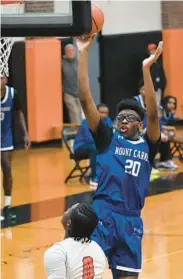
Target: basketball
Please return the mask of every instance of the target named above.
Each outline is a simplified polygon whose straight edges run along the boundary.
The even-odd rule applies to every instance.
[[[96,3],[92,2],[91,4],[92,20],[92,29],[90,33],[88,34],[90,35],[94,35],[92,34],[98,33],[100,32],[103,26],[104,22],[104,15],[100,7]]]

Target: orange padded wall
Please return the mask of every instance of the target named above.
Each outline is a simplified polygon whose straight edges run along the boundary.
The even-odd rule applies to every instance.
[[[55,38],[50,38],[48,39],[40,39],[26,40],[25,48],[26,62],[26,73],[27,95],[27,107],[28,125],[30,140],[33,142],[41,142],[61,138],[62,120],[62,99],[61,66],[61,42]]]
[[[163,36],[164,48],[163,57],[165,72],[166,72],[167,82],[166,95],[171,95],[176,97],[177,99],[177,108],[176,115],[181,118],[182,118],[183,114],[182,105],[183,107],[183,29],[179,28],[181,29],[164,29],[163,32]]]

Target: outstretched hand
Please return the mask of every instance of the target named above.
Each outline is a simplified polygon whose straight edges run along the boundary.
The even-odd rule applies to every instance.
[[[147,58],[143,61],[143,67],[146,68],[150,67],[153,63],[155,63],[161,54],[162,54],[163,50],[163,43],[164,42],[160,41],[156,50],[154,54],[152,54]]]
[[[88,51],[90,48],[94,38],[95,33],[94,35],[90,36],[85,36],[77,37],[76,40],[77,47],[79,52]]]
[[[24,138],[24,145],[26,150],[30,148],[31,144],[31,143],[29,139],[28,135],[25,135]]]

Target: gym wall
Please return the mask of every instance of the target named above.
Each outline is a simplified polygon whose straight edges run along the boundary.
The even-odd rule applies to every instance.
[[[137,94],[138,83],[141,75],[141,62],[147,55],[147,44],[151,42],[157,43],[163,38],[165,44],[165,48],[163,58],[163,62],[168,81],[166,94],[176,95],[178,102],[178,115],[182,118],[181,106],[183,103],[183,85],[182,81],[183,71],[183,40],[183,2],[179,1],[168,2],[152,1],[109,1],[96,1],[101,7],[105,16],[105,22],[102,32],[97,41],[99,41],[99,51],[97,46],[95,50],[100,53],[95,57],[100,57],[100,72],[99,76],[100,92],[94,93],[102,96],[95,96],[97,100],[100,100],[108,105],[110,109],[111,117],[114,118],[116,113],[116,103],[122,98],[131,97]],[[10,63],[11,73],[9,81],[13,86],[19,90],[25,112],[29,107],[27,100],[27,95],[25,65],[25,38],[18,38],[13,48]],[[40,4],[43,1],[28,1],[25,10],[27,12],[40,9]],[[17,125],[15,132],[15,143],[18,144],[22,142],[21,132]],[[47,1],[43,8],[49,11],[53,11],[53,1]],[[62,102],[63,112],[63,118],[64,122],[68,122],[68,117],[67,112]],[[73,40],[70,38],[65,38],[61,40],[62,42],[62,51],[65,44]],[[93,81],[90,77],[91,87],[96,88],[97,76]],[[89,70],[91,75],[96,71],[96,65],[92,65]]]
[[[25,115],[31,141],[37,143],[57,139],[61,139],[61,134],[59,131],[59,126],[61,129],[64,118],[64,122],[69,122],[67,111],[65,108],[62,98],[61,75],[61,58],[65,44],[72,42],[70,38],[57,39],[58,44],[54,45],[49,43],[49,39],[42,39],[38,40],[32,39],[26,40],[19,37],[14,44],[9,61],[10,74],[9,79],[9,85],[12,86],[18,90],[23,109]],[[14,130],[14,139],[16,147],[21,147],[23,144],[23,139],[21,129],[15,117]],[[44,118],[45,113],[43,109],[46,104],[45,102],[50,105],[47,108],[47,115],[45,119]],[[42,45],[42,52],[37,48],[38,43]],[[47,123],[47,127],[44,126],[41,119]],[[53,116],[57,114],[57,120]],[[41,100],[37,97],[41,95]],[[53,38],[54,42],[57,40]],[[35,58],[37,62],[35,64]],[[57,73],[55,71],[57,67]]]
[[[9,84],[18,90],[22,105],[25,115],[31,141],[38,143],[61,138],[61,131],[63,120],[64,118],[64,122],[69,122],[67,111],[62,100],[61,75],[61,59],[64,47],[67,43],[72,43],[72,38],[58,38],[56,45],[50,43],[50,39],[46,38],[41,39],[39,38],[16,38],[9,61],[10,73]],[[45,1],[44,6],[42,1],[29,1],[24,3],[24,8],[19,12],[40,12],[44,10],[44,12],[52,12],[55,8],[52,1]],[[16,147],[22,147],[23,145],[22,131],[15,117],[14,130],[14,141]],[[59,3],[56,2],[56,7],[60,9]],[[43,52],[38,45],[42,45]],[[57,67],[53,66],[54,62]],[[56,39],[53,39],[55,44]]]
[[[116,113],[116,104],[122,98],[131,97],[137,94],[138,83],[141,76],[141,62],[147,55],[147,44],[151,42],[158,43],[163,37],[164,45],[163,64],[167,78],[167,87],[164,94],[172,95],[176,97],[178,101],[177,115],[183,119],[183,84],[182,80],[183,74],[183,2],[181,1],[97,1],[104,13],[105,17],[104,25],[100,39],[100,66],[101,70],[100,75],[101,100],[108,105],[110,109],[111,117],[114,118]]]
[[[105,15],[105,22],[100,39],[101,45],[100,44],[101,73],[101,96],[102,102],[106,103],[109,106],[111,117],[114,118],[116,114],[116,104],[123,98],[129,98],[137,94],[138,84],[142,74],[141,67],[142,61],[147,55],[147,44],[153,42],[158,43],[161,39],[162,34],[161,29],[161,7],[159,1],[97,1],[103,10]]]

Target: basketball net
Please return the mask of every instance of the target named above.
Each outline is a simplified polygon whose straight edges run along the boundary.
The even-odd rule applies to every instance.
[[[14,43],[14,38],[8,37],[1,37],[1,44],[0,63],[0,74],[2,78],[4,75],[8,77],[9,76],[9,72],[8,61],[11,53],[12,47]],[[19,0],[15,1],[11,0],[0,0],[1,14],[17,14],[19,13],[21,4],[23,4],[23,1]]]

